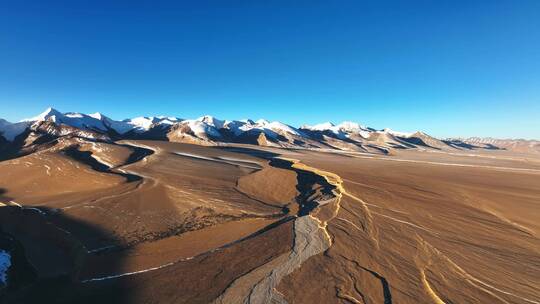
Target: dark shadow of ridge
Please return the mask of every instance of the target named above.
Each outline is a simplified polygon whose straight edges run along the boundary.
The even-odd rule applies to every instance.
[[[0,210],[0,249],[9,253],[11,257],[11,265],[8,269],[7,276],[7,286],[0,290],[0,303],[10,304],[35,303],[87,303],[85,295],[85,286],[80,281],[83,271],[93,267],[87,263],[90,253],[86,244],[94,240],[110,242],[117,240],[111,233],[100,228],[71,217],[61,212],[41,207],[39,210],[31,207],[3,206]],[[130,303],[132,299],[130,293],[116,293],[111,296],[110,300],[103,301],[99,303]],[[123,267],[122,259],[118,259],[107,265],[111,272],[121,272]],[[10,199],[1,195],[0,200],[4,202]]]
[[[39,209],[28,206],[9,205],[11,200],[4,189],[0,189],[0,201],[8,206],[0,207],[0,249],[4,248],[13,254],[13,264],[10,268],[7,288],[0,292],[0,304],[39,303],[93,303],[145,303],[163,301],[169,303],[207,303],[219,295],[236,278],[289,251],[292,245],[292,225],[289,217],[268,226],[242,239],[229,244],[218,250],[214,250],[197,257],[154,272],[99,281],[86,281],[93,279],[100,279],[103,275],[99,271],[104,268],[115,277],[128,272],[126,263],[128,251],[115,251],[116,258],[108,259],[110,252],[100,248],[112,244],[121,244],[121,240],[117,238],[113,232],[72,216],[61,211],[40,206]],[[91,154],[75,155],[92,163]],[[257,151],[258,155],[276,157],[275,153]],[[142,159],[141,155],[132,157],[134,161]],[[96,164],[97,169],[110,170]],[[106,259],[94,259],[98,256]],[[92,264],[99,260],[101,264]]]
[[[127,182],[139,181],[143,178],[135,174],[128,173],[116,171],[113,170],[108,166],[100,162],[95,158],[93,157],[93,153],[90,151],[81,151],[78,146],[71,146],[63,150],[66,155],[74,159],[90,166],[95,171],[118,175],[124,177]],[[153,154],[154,151],[147,149],[125,145],[121,145],[129,148],[135,150],[130,155],[127,160],[122,166],[125,166],[139,161],[145,157]]]

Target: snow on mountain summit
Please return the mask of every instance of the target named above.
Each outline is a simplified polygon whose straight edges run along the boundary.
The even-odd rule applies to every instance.
[[[53,108],[49,108],[39,115],[26,121],[48,120],[60,124],[65,124],[77,128],[103,131],[112,130],[121,135],[131,132],[141,134],[157,126],[169,128],[177,124],[187,126],[197,137],[204,138],[212,137],[219,138],[223,136],[220,130],[224,129],[234,136],[239,136],[244,133],[255,134],[261,132],[270,137],[275,138],[280,135],[287,138],[294,137],[307,137],[301,129],[313,132],[322,132],[339,139],[344,140],[354,137],[368,138],[375,130],[363,126],[355,122],[345,121],[337,125],[327,122],[311,126],[305,125],[299,129],[277,121],[269,121],[265,119],[254,121],[249,119],[243,120],[221,120],[209,115],[189,120],[182,120],[174,117],[158,116],[143,116],[117,121],[113,120],[98,112],[90,115],[78,113],[62,113]],[[408,137],[409,133],[396,132],[389,129],[381,131],[395,136]]]
[[[25,122],[11,123],[3,119],[0,119],[0,136],[4,137],[5,139],[9,141],[13,141],[16,137],[24,132],[27,128],[29,124],[29,122]]]
[[[126,120],[123,121],[136,127],[144,130],[148,130],[151,126],[153,124],[159,121],[160,120],[156,117],[135,117],[137,118],[130,119],[126,121]]]
[[[204,123],[217,129],[220,129],[224,127],[226,121],[217,119],[215,117],[207,115],[204,115],[196,120]]]
[[[123,134],[127,133],[131,131],[138,133],[142,133],[147,131],[156,126],[170,126],[182,120],[174,117],[159,116],[155,116],[147,117],[142,116],[130,119],[126,119],[121,121],[108,120],[108,127],[114,130],[119,134]]]
[[[57,124],[62,124],[77,128],[84,130],[89,130],[106,131],[108,127],[106,127],[101,119],[96,118],[97,115],[93,116],[74,112],[62,113],[55,109],[50,107],[43,112],[37,116],[29,119],[24,119],[23,122],[30,122],[49,121],[53,122]]]
[[[359,135],[364,138],[367,138],[371,132],[371,129],[365,127],[357,123],[352,122],[348,121],[345,121],[337,125],[330,122],[321,123],[312,126],[304,125],[301,129],[320,132],[329,132],[339,139],[346,139],[353,135]]]
[[[99,112],[97,112],[95,113],[87,115],[89,116],[96,119],[100,120],[102,121],[110,119],[101,113]]]
[[[193,119],[184,120],[179,118],[167,116],[142,116],[121,120],[114,120],[98,112],[91,114],[84,114],[76,112],[69,112],[63,113],[53,108],[48,108],[38,116],[25,120],[19,124],[13,124],[0,120],[0,135],[10,142],[29,127],[36,128],[42,125],[39,121],[45,121],[56,124],[58,129],[55,134],[62,134],[74,131],[64,126],[81,130],[90,134],[95,138],[100,135],[113,139],[130,138],[159,139],[168,138],[169,140],[200,144],[237,143],[251,143],[287,147],[331,148],[355,151],[369,151],[374,144],[384,149],[399,146],[410,147],[412,143],[446,148],[439,141],[423,133],[411,133],[397,132],[390,129],[378,130],[366,127],[356,122],[344,121],[338,124],[326,122],[310,126],[306,125],[297,128],[278,121],[272,121],[261,119],[254,121],[250,119],[238,120],[224,120],[208,115]]]
[[[115,131],[119,134],[124,134],[131,131],[139,133],[147,131],[154,125],[170,126],[182,120],[174,117],[156,116],[158,117],[144,117],[144,116],[118,121],[112,119],[99,112],[91,114],[85,114],[73,112],[62,113],[54,108],[48,108],[42,113],[35,117],[23,120],[25,122],[50,121],[59,124],[64,124],[69,126],[86,130],[105,131],[111,129]]]
[[[63,114],[55,109],[51,107],[49,107],[43,112],[37,116],[30,118],[21,120],[24,122],[42,121],[53,120],[51,121],[56,121],[57,117],[63,117]]]
[[[277,121],[272,122],[268,123],[263,127],[265,127],[279,133],[284,133],[293,134],[298,136],[303,135],[295,128]]]
[[[414,133],[407,132],[403,132],[395,131],[391,129],[387,128],[386,128],[382,130],[382,132],[390,134],[394,136],[402,137],[406,138],[411,137]]]
[[[355,131],[366,130],[368,129],[358,123],[347,121],[345,121],[338,125],[337,126],[337,127],[345,131],[353,132]]]
[[[322,123],[311,126],[307,125],[302,126],[302,128],[314,131],[321,131],[332,130],[335,126],[333,123],[329,122],[324,122],[326,123]]]
[[[248,132],[262,132],[269,136],[274,137],[280,135],[287,136],[306,136],[298,129],[278,121],[269,121],[265,119],[261,119],[254,121],[249,119],[243,120],[221,120],[209,115],[190,120],[182,120],[174,117],[158,116],[157,117],[151,116],[149,117],[143,116],[117,121],[109,118],[101,113],[97,112],[90,115],[72,112],[63,113],[53,108],[49,108],[36,117],[24,120],[29,122],[42,121],[51,121],[59,124],[63,124],[82,129],[88,129],[96,131],[106,131],[111,129],[121,135],[132,131],[136,133],[142,133],[147,131],[156,126],[169,127],[181,123],[190,127],[193,132],[199,136],[205,137],[209,135],[215,137],[221,137],[220,130],[227,129],[236,136]],[[324,131],[331,131],[344,138],[347,132],[357,132],[367,129],[356,123],[350,122],[344,122],[337,126],[329,122],[310,127],[306,126],[302,127],[309,130]]]

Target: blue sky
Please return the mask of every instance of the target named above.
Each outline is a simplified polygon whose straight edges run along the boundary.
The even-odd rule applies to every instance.
[[[173,115],[185,118],[193,118],[206,114],[228,119],[263,118],[282,121],[293,125],[349,120],[377,128],[389,128],[405,131],[422,130],[439,137],[476,135],[509,138],[540,138],[540,1],[204,1],[146,2],[80,1],[0,1],[0,117],[13,121],[34,116],[50,105],[62,111],[102,112],[116,119],[145,115]]]

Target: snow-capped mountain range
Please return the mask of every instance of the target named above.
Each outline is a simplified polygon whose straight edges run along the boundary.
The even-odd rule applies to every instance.
[[[100,113],[86,114],[71,112],[63,113],[50,107],[37,116],[14,124],[0,118],[0,142],[14,143],[24,141],[27,146],[29,136],[33,139],[44,136],[53,137],[70,136],[89,140],[112,141],[122,139],[157,139],[205,145],[220,145],[230,143],[238,143],[291,148],[330,149],[383,153],[388,153],[394,149],[429,148],[441,150],[450,149],[469,149],[473,147],[465,141],[447,140],[440,140],[421,132],[409,133],[394,131],[390,129],[378,130],[352,122],[345,122],[336,125],[328,122],[311,126],[305,125],[298,128],[276,121],[272,122],[262,119],[256,121],[250,120],[220,120],[208,115],[195,119],[185,119],[164,116],[150,117],[139,117],[120,121],[114,120]]]
[[[52,108],[47,108],[44,112],[37,116],[32,118],[24,119],[21,123],[31,124],[35,122],[46,121],[50,121],[60,125],[62,124],[81,129],[102,132],[113,130],[119,134],[124,134],[131,131],[141,133],[146,131],[156,125],[162,125],[164,126],[171,125],[182,120],[174,117],[139,117],[131,119],[127,119],[122,121],[115,121],[100,113],[86,114],[69,112],[67,113],[62,113]]]

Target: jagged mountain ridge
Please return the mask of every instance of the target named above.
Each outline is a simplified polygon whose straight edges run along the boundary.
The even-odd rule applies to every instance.
[[[238,143],[289,148],[332,149],[352,151],[382,153],[386,154],[395,149],[433,149],[442,150],[487,148],[462,141],[437,139],[422,132],[408,133],[394,131],[390,129],[379,130],[351,122],[346,122],[336,125],[329,122],[311,126],[306,125],[296,128],[277,121],[272,122],[262,119],[256,121],[250,120],[220,120],[208,115],[195,119],[183,119],[163,116],[151,117],[141,117],[116,121],[100,113],[86,114],[71,112],[63,113],[53,108],[49,108],[38,116],[24,120],[18,123],[11,123],[0,119],[0,130],[1,142],[18,143],[25,146],[32,145],[39,137],[43,142],[43,137],[51,138],[69,136],[101,141],[111,141],[119,139],[156,139],[205,145],[219,145],[227,143]]]
[[[460,141],[466,144],[471,145],[485,149],[502,149],[509,150],[517,152],[531,153],[540,153],[540,140],[513,139],[499,139],[488,137],[472,137],[464,139],[457,139],[457,141]]]

